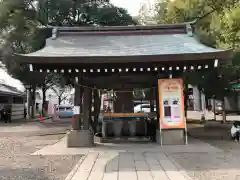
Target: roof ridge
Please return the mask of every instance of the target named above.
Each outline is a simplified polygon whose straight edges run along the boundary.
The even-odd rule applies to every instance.
[[[128,34],[144,34],[146,33],[151,34],[152,31],[154,33],[153,34],[157,32],[164,34],[169,34],[169,32],[175,34],[175,33],[179,33],[181,30],[181,33],[186,33],[186,27],[191,23],[181,23],[177,24],[169,24],[149,25],[146,26],[142,25],[120,26],[94,26],[74,27],[52,27],[52,39],[56,39],[58,36],[65,35],[74,35],[72,34],[84,35],[105,34],[105,35],[112,34],[123,34],[121,35]]]
[[[77,32],[86,31],[111,31],[132,30],[134,31],[139,30],[145,30],[162,29],[178,29],[185,28],[186,24],[190,24],[188,23],[180,23],[178,24],[168,24],[150,25],[138,25],[120,26],[81,26],[77,27],[59,26],[49,26],[47,27],[55,29],[59,32],[74,32],[79,31]]]

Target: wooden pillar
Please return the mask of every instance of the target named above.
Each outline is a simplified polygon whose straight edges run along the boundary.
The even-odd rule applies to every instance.
[[[89,112],[88,110],[89,116],[88,117],[90,126],[91,126],[93,132],[96,133],[96,129],[93,118],[92,119],[93,112],[92,114],[93,100],[93,90],[91,89],[89,89],[89,104],[88,108]]]
[[[76,106],[80,108],[81,99],[80,94],[80,86],[75,85],[75,89],[74,100],[74,106]],[[80,128],[80,120],[81,122],[80,117],[80,111],[79,114],[75,114],[73,119],[72,122],[72,126],[73,130],[80,130],[81,126]],[[81,109],[80,110],[81,112]]]
[[[156,124],[157,129],[161,128],[159,126],[160,121],[159,123],[160,114],[160,110],[159,99],[159,95],[158,82],[156,84],[156,88],[154,89],[155,91],[155,96],[156,104],[156,108],[157,122],[157,126]]]
[[[99,114],[100,112],[100,105],[101,101],[99,97],[99,93],[98,90],[94,90],[93,94],[94,98],[93,96],[94,100],[94,122],[97,123]]]
[[[91,93],[90,94],[90,89],[88,88],[84,88],[83,97],[83,130],[89,130],[89,101]]]
[[[80,106],[80,114],[78,111],[77,113],[75,121],[73,119],[73,130],[70,131],[67,136],[67,147],[89,147],[93,145],[94,144],[93,135],[91,131],[89,131],[89,94],[90,96],[89,88],[83,88],[80,86],[82,78],[82,74],[79,74],[78,81],[79,79],[79,85],[75,85],[75,98],[74,105],[76,106]],[[84,95],[84,99],[83,100],[82,95]]]
[[[72,122],[72,126],[73,130],[80,130],[81,128],[81,121],[82,105],[82,96],[83,92],[82,89],[84,89],[80,86],[76,84],[74,88],[75,88],[74,101],[74,106],[79,107],[80,111],[79,114],[75,114],[73,119]],[[79,74],[78,79],[80,82],[81,80],[81,76],[82,78],[81,74]]]
[[[149,91],[150,95],[150,111],[153,112],[154,112],[154,89],[150,89],[150,93]]]

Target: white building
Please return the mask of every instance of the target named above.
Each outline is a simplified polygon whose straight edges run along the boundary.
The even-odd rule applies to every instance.
[[[0,110],[2,110],[10,106],[11,108],[11,118],[12,120],[16,120],[23,119],[24,118],[25,98],[25,93],[24,93],[20,91],[16,88],[8,85],[3,81],[1,81],[0,84]]]
[[[58,105],[59,103],[59,97],[61,100],[60,104],[73,104],[72,99],[72,94],[74,94],[74,89],[65,89],[64,92],[60,92],[61,90],[57,88],[54,88],[57,90],[55,91],[51,89],[48,89],[46,92],[46,102],[48,102],[48,114],[50,114],[52,113],[52,109],[54,105]],[[43,97],[42,90],[38,89],[35,96],[36,98],[35,102],[36,104],[36,111],[38,111],[37,114],[41,112],[42,110]]]

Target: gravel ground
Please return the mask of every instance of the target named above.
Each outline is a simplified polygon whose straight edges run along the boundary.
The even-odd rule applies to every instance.
[[[193,180],[240,180],[240,154],[239,147],[240,149],[240,144],[232,141],[218,140],[210,140],[206,142],[225,151],[222,153],[175,153],[171,155],[182,168],[187,172],[189,176],[193,178]]]
[[[64,135],[51,135],[49,136],[22,137],[6,137],[0,138],[0,180],[64,180],[68,174],[74,167],[81,157],[80,155],[72,156],[36,156],[30,155],[45,146],[53,144],[57,142]]]
[[[36,122],[15,122],[10,124],[2,123],[0,121],[0,137],[16,137],[22,136],[20,137],[36,136],[50,134],[55,134],[59,133],[63,134],[67,131],[71,129],[71,120],[67,119],[60,119],[62,120],[52,122],[52,121]]]
[[[204,141],[212,145],[213,146],[214,146],[223,150],[227,153],[229,153],[233,155],[233,156],[240,157],[240,144],[235,142],[231,140],[206,140]]]

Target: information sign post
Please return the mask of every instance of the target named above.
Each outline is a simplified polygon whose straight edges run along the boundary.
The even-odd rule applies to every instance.
[[[183,129],[185,133],[185,142],[187,145],[187,133],[186,120],[184,110],[184,100],[183,87],[183,83],[182,79],[159,79],[158,82],[159,101],[160,115],[159,113],[160,120],[159,118],[160,132],[160,140],[161,146],[163,143],[162,134],[163,130]]]

